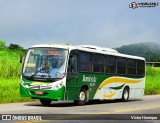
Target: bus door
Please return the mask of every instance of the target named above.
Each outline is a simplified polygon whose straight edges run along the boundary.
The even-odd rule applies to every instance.
[[[74,100],[78,97],[77,95],[79,92],[77,88],[79,83],[78,82],[78,53],[76,53],[72,51],[70,54],[69,60],[68,63],[67,76],[67,80],[66,84],[67,94],[66,96],[67,100]]]
[[[69,71],[71,74],[71,76],[75,78],[75,84],[77,84],[78,80],[77,82],[78,76],[77,77],[78,71],[78,55],[76,54],[72,54],[74,55],[71,55],[70,59],[69,63],[70,61],[69,66]]]

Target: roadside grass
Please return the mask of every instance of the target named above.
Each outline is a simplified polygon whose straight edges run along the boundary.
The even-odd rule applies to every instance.
[[[151,67],[147,66],[146,73],[146,80],[145,91],[145,95],[147,95],[160,94],[160,68],[156,67]]]
[[[29,98],[23,97],[20,96],[20,92],[19,87],[20,87],[19,82],[20,84],[20,79],[18,78],[11,78],[5,79],[1,77],[0,78],[0,103],[8,103],[19,102],[23,102],[36,101]]]
[[[147,76],[146,79],[145,93],[145,95],[149,95],[160,94],[160,76]]]
[[[22,102],[35,101],[29,98],[25,98],[20,96],[20,88],[19,90],[20,84],[20,76],[22,68],[22,64],[20,64],[20,53],[21,52],[17,51],[3,50],[5,51],[0,51],[0,103],[9,103],[18,102]]]

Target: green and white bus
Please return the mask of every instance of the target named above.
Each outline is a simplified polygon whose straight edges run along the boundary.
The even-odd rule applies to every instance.
[[[104,48],[90,45],[82,45],[76,46],[65,44],[67,45],[53,44],[45,44],[43,45],[36,45],[29,48],[24,62],[21,79],[20,88],[20,92],[22,96],[29,97],[33,99],[39,99],[43,105],[49,105],[52,101],[65,100],[72,100],[79,105],[83,105],[90,100],[120,99],[123,101],[128,101],[129,98],[133,98],[139,96],[143,96],[145,87],[145,59],[141,57],[122,54],[113,49],[108,48]]]

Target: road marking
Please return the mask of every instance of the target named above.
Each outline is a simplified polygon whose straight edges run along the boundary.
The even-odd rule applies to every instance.
[[[160,108],[160,105],[156,105],[158,106],[150,106],[137,108],[124,109],[120,110],[116,110],[108,112],[103,112],[91,113],[94,114],[110,114],[119,113],[126,112],[135,111],[146,110],[151,109]]]
[[[48,122],[48,120],[27,120],[29,121],[24,121],[14,122],[17,123],[30,123],[43,122]]]
[[[125,112],[136,111],[146,110],[151,109],[160,108],[160,105],[155,105],[157,106],[149,106],[145,107],[133,108],[120,110],[116,110],[107,112],[98,112],[87,114],[80,114],[77,116],[78,115],[74,116],[65,116],[61,117],[63,116],[54,118],[49,119],[51,118],[44,120],[37,120],[25,121],[15,122],[18,123],[29,123],[44,122],[48,122],[50,120],[67,120],[67,118],[77,118],[85,116],[83,115],[87,116],[91,116],[91,114],[112,114]]]

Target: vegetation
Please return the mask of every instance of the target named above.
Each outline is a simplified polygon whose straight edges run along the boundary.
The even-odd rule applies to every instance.
[[[16,49],[16,47],[13,49],[12,50],[7,47],[5,42],[0,40],[0,103],[18,102],[32,101],[31,100],[30,98],[24,98],[20,96],[19,90],[20,76],[22,68],[22,64],[20,64],[20,52],[23,56],[25,55],[25,51],[21,46],[20,48],[17,44],[16,46],[18,46]],[[12,45],[9,46],[13,46],[13,43]]]
[[[8,47],[9,50],[15,50],[26,51],[23,49],[24,48],[16,44],[12,44],[12,42]]]
[[[19,102],[23,102],[34,101],[29,98],[25,98],[20,96],[19,85],[20,81],[20,77],[12,77],[6,78],[0,77],[0,88],[1,86],[0,93],[0,103],[8,103]]]
[[[21,46],[14,44],[10,44],[8,48],[5,44],[6,44],[5,42],[0,40],[0,48],[1,46],[0,55],[0,70],[1,72],[0,77],[6,78],[11,77],[19,77],[21,72],[22,66],[22,64],[20,64],[20,55],[21,53],[24,57],[26,52]]]
[[[3,50],[5,51],[0,51],[0,70],[1,72],[0,77],[6,78],[11,77],[19,77],[20,75],[21,70],[22,66],[19,62],[20,60],[20,52],[16,51],[12,52],[14,51]]]
[[[146,80],[145,93],[146,95],[159,94],[160,94],[160,68],[153,67],[147,66],[146,73]]]
[[[144,42],[146,43],[140,43],[128,45],[124,45],[120,47],[116,48],[116,50],[117,50],[121,53],[132,55],[140,56],[146,58],[147,61],[151,61],[160,62],[160,45],[152,42],[153,43],[149,42]]]
[[[0,51],[4,50],[6,47],[6,43],[4,41],[0,40]]]

